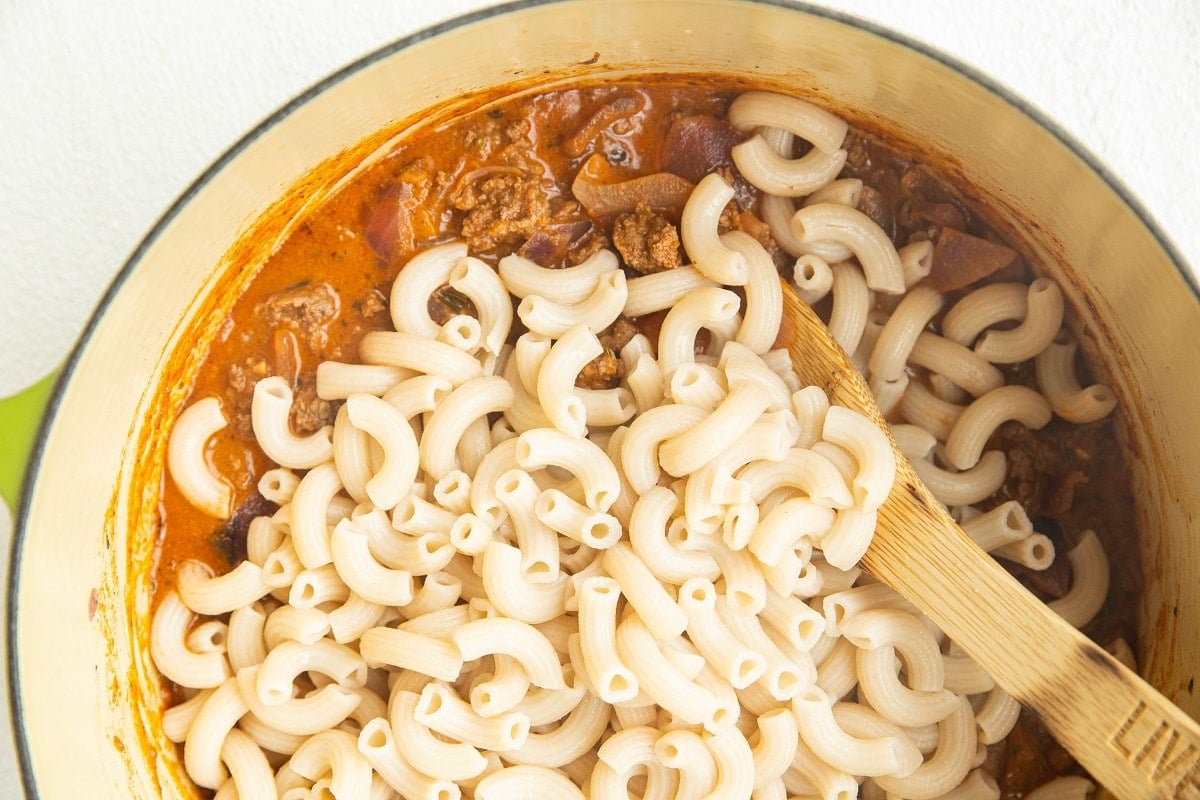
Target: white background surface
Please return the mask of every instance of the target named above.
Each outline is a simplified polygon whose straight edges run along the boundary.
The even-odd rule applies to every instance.
[[[211,161],[265,116],[304,89],[356,57],[423,26],[492,4],[483,0],[327,0],[172,3],[131,0],[0,1],[0,397],[27,387],[62,362],[108,283],[159,215]],[[1110,167],[1150,211],[1193,265],[1200,265],[1198,134],[1200,122],[1200,5],[1193,0],[1043,0],[1033,4],[1016,0],[928,0],[899,3],[892,0],[825,0],[812,4],[869,19],[973,65],[1037,106]],[[7,734],[0,729],[0,798],[21,796]],[[0,506],[0,544],[7,543],[8,519]]]

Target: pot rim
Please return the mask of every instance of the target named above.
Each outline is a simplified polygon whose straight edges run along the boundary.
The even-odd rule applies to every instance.
[[[585,2],[600,3],[604,0],[510,0],[435,23],[383,45],[318,80],[270,113],[218,156],[175,199],[140,240],[99,299],[70,352],[54,384],[37,429],[14,514],[10,565],[6,589],[7,604],[5,632],[8,702],[22,788],[28,800],[40,800],[24,723],[17,641],[17,627],[22,556],[29,531],[27,525],[33,490],[42,467],[49,422],[57,415],[65,391],[98,324],[124,284],[162,233],[224,168],[253,143],[301,107],[349,77],[401,51],[454,30],[501,16],[538,7]],[[1145,227],[1200,303],[1200,275],[1136,194],[1102,159],[1048,114],[984,71],[913,37],[849,13],[812,5],[801,0],[722,0],[732,5],[764,6],[788,9],[855,27],[931,59],[970,80],[1013,107],[1060,142],[1104,182]]]

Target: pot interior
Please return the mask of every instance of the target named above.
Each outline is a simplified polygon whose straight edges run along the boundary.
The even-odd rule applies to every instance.
[[[1188,400],[1200,377],[1200,351],[1179,345],[1181,334],[1200,332],[1200,302],[1171,254],[1113,186],[1076,150],[1010,98],[958,67],[887,34],[826,14],[772,4],[721,0],[611,1],[517,5],[476,14],[386,48],[332,77],[271,118],[231,150],[167,213],[121,274],[69,366],[43,437],[18,525],[10,632],[23,765],[30,796],[191,796],[159,720],[158,686],[146,651],[157,502],[168,430],[197,366],[196,354],[250,275],[235,267],[264,259],[298,213],[334,191],[342,180],[414,125],[503,91],[654,72],[717,73],[809,97],[864,128],[890,132],[989,204],[1042,270],[1057,278],[1083,320],[1080,337],[1105,367],[1124,411],[1124,441],[1133,467],[1147,588],[1141,605],[1141,672],[1193,716],[1200,715],[1200,540],[1189,529],[1200,511],[1200,447],[1200,415]]]

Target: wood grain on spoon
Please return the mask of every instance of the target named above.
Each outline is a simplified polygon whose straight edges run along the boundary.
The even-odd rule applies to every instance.
[[[1049,609],[967,537],[925,487],[893,442],[898,470],[893,491],[879,511],[876,534],[862,565],[921,609],[1008,692],[1039,715],[1056,739],[1096,778],[1119,797],[1131,799],[1200,800],[1200,726],[1156,690]],[[822,322],[784,282],[784,320],[793,327],[787,347],[802,383],[824,387],[832,402],[864,413],[889,430],[865,381]]]

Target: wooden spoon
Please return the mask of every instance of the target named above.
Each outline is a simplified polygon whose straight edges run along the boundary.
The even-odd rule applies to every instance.
[[[916,605],[1015,698],[1038,714],[1052,734],[1090,773],[1118,797],[1200,800],[1200,725],[1135,674],[1049,609],[968,538],[924,485],[892,440],[898,472],[891,494],[879,511],[876,535],[861,563],[868,571]],[[893,438],[865,380],[819,318],[784,282],[784,326],[794,326],[788,349],[802,383],[824,387],[832,402],[868,415]]]

